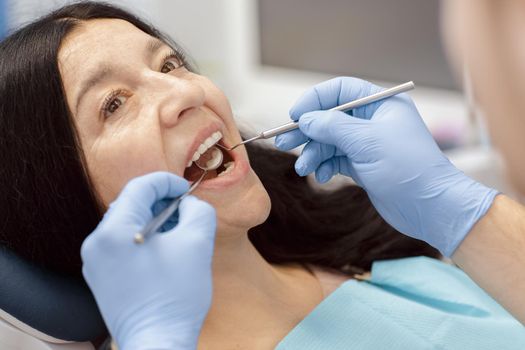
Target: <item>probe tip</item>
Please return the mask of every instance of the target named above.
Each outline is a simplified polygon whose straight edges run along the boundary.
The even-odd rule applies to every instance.
[[[136,233],[134,237],[134,242],[137,244],[143,244],[144,242],[144,236],[140,233]]]

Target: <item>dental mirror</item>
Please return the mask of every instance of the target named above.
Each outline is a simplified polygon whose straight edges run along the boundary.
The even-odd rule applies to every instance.
[[[205,171],[209,171],[217,169],[222,163],[224,158],[223,154],[221,150],[215,146],[211,146],[204,154],[202,154],[200,158],[194,162],[196,166]]]

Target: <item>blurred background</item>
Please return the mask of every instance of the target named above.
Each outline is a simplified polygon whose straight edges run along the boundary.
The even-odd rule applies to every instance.
[[[288,121],[288,111],[298,97],[309,87],[324,80],[341,75],[361,77],[386,87],[412,80],[416,83],[416,89],[410,93],[429,128],[440,146],[455,165],[480,181],[508,193],[513,191],[504,180],[502,163],[497,153],[492,149],[483,124],[481,114],[470,98],[468,78],[454,76],[447,63],[440,37],[439,0],[283,0],[113,0],[108,2],[131,10],[172,37],[185,48],[196,63],[201,73],[211,78],[228,96],[240,126],[250,134]],[[60,0],[0,0],[0,35],[7,33],[58,7],[71,2]]]

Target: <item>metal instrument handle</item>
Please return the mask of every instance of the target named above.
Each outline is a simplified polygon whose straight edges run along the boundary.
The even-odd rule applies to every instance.
[[[169,206],[168,206],[157,216],[146,225],[142,230],[135,234],[134,238],[134,242],[138,244],[144,243],[146,239],[157,231],[169,218],[178,208],[181,202],[185,197],[189,195],[194,191],[204,178],[208,171],[204,171],[201,175],[199,179],[192,184],[188,191],[172,200]]]
[[[399,85],[382,91],[344,104],[337,106],[328,110],[334,110],[343,111],[343,112],[361,107],[368,104],[408,91],[415,88],[414,82],[410,81]],[[299,128],[298,123],[294,121],[287,123],[282,125],[265,131],[260,134],[261,138],[267,139],[278,135]]]

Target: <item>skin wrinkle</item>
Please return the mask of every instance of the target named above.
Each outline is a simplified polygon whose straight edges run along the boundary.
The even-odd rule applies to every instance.
[[[81,86],[79,89],[79,93],[75,94],[77,95],[75,107],[76,114],[78,114],[78,109],[83,99],[83,96],[91,89],[101,83],[102,80],[110,79],[113,73],[114,69],[109,65],[105,65],[101,67],[96,71],[92,73],[88,73],[89,78],[81,84]]]
[[[321,111],[322,110],[324,109],[323,106],[320,96],[319,92],[317,88],[318,87],[314,87],[314,90],[316,94]]]
[[[338,89],[339,93],[337,97],[337,105],[341,105],[341,96],[343,92],[343,90],[342,86],[343,80],[339,80],[339,85]]]

